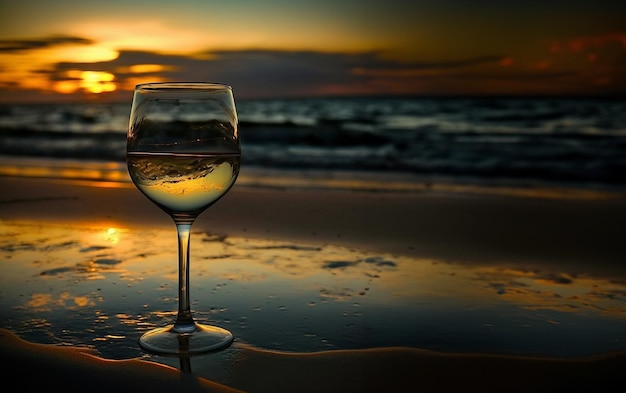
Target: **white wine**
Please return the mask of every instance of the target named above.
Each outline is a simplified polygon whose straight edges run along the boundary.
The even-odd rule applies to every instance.
[[[239,173],[240,165],[240,153],[203,154],[157,153],[127,152],[127,159],[128,170],[132,180],[141,192],[169,214],[181,214],[198,215],[225,194],[233,185]]]

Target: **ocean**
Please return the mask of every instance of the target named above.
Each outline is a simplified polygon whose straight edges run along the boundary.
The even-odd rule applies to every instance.
[[[371,188],[387,188],[395,178],[405,185],[413,183],[428,184],[441,182],[518,187],[570,187],[582,189],[626,190],[626,99],[504,98],[479,98],[344,97],[336,98],[236,100],[242,149],[242,173],[253,173],[242,180],[250,184],[262,184],[265,174],[288,173],[295,184],[304,184],[307,178],[354,180],[369,179],[361,183]],[[72,177],[106,181],[129,181],[125,169],[125,140],[131,103],[85,103],[72,104],[0,105],[0,175]]]

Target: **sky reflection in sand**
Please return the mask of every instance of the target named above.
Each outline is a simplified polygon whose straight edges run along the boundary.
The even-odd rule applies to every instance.
[[[472,351],[571,356],[626,349],[626,282],[568,272],[516,269],[505,266],[465,265],[368,252],[329,245],[298,244],[232,237],[196,232],[191,239],[191,302],[197,319],[226,327],[234,333],[238,341],[263,348],[304,352],[331,349],[408,346],[444,351]],[[135,342],[143,331],[173,320],[177,303],[176,239],[174,230],[115,228],[105,224],[81,227],[6,221],[0,223],[1,286],[0,295],[0,325],[33,342],[92,346],[105,357],[116,359],[142,356]]]

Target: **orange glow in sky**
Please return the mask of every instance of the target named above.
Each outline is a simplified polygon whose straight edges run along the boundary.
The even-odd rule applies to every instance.
[[[626,2],[619,0],[571,1],[565,9],[561,2],[531,2],[508,4],[493,0],[482,0],[479,5],[461,0],[408,2],[396,0],[361,2],[355,0],[314,2],[270,0],[262,3],[249,0],[228,2],[182,0],[177,2],[134,0],[101,2],[24,0],[1,5],[0,42],[0,101],[5,102],[92,98],[114,100],[127,100],[136,83],[175,80],[208,80],[227,83],[234,87],[239,97],[304,96],[323,94],[505,95],[536,94],[579,95],[624,95],[626,85]]]
[[[116,84],[113,82],[116,76],[111,73],[96,71],[90,71],[71,70],[67,74],[70,79],[56,82],[54,89],[57,92],[65,94],[73,93],[80,89],[82,89],[87,92],[97,94],[105,92],[112,92],[116,90]]]

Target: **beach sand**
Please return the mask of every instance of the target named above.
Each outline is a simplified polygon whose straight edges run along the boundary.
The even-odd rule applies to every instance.
[[[240,187],[236,186],[213,207],[204,212],[194,224],[194,229],[262,239],[276,239],[348,246],[461,263],[512,263],[563,266],[569,269],[613,276],[626,277],[623,242],[623,222],[626,217],[626,198],[625,194],[578,193],[566,190],[557,195],[536,190],[514,190],[504,195],[497,188],[474,191],[425,190],[421,192],[368,192],[341,190]],[[103,183],[11,177],[0,177],[1,193],[0,218],[73,223],[119,223],[125,227],[158,226],[173,229],[171,219],[142,195],[129,183]]]
[[[241,187],[236,185],[223,199],[200,216],[194,230],[262,240],[276,240],[310,244],[331,244],[351,248],[443,261],[466,266],[481,264],[528,270],[554,269],[574,277],[583,274],[623,284],[626,280],[625,252],[623,246],[623,223],[626,216],[626,199],[621,195],[527,192],[497,192],[427,188],[420,192],[379,192],[279,187]],[[176,368],[140,359],[104,360],[78,349],[24,342],[4,329],[0,338],[2,356],[9,364],[2,369],[3,379],[18,382],[25,386],[57,387],[68,391],[89,390],[94,391],[129,390],[171,391],[181,385],[189,391],[307,392],[312,391],[372,392],[377,391],[620,391],[626,390],[626,351],[571,358],[549,358],[473,353],[436,352],[415,348],[379,348],[298,353],[272,351],[238,342],[227,374],[219,384],[191,374],[179,373]],[[61,180],[0,177],[0,219],[6,222],[22,220],[65,225],[97,224],[128,228],[162,228],[173,231],[172,220],[127,183],[83,183]]]
[[[24,342],[7,330],[0,330],[0,352],[5,364],[2,369],[3,382],[28,390],[36,388],[69,392],[90,391],[94,392],[135,391],[168,392],[174,391],[197,392],[380,392],[416,391],[437,392],[470,391],[495,392],[552,392],[623,391],[625,379],[623,372],[626,361],[626,352],[581,359],[553,359],[472,354],[456,354],[440,353],[411,348],[386,348],[359,350],[342,350],[302,354],[282,353],[243,347],[229,377],[236,389],[163,365],[137,359],[112,361],[99,358],[85,350]]]

